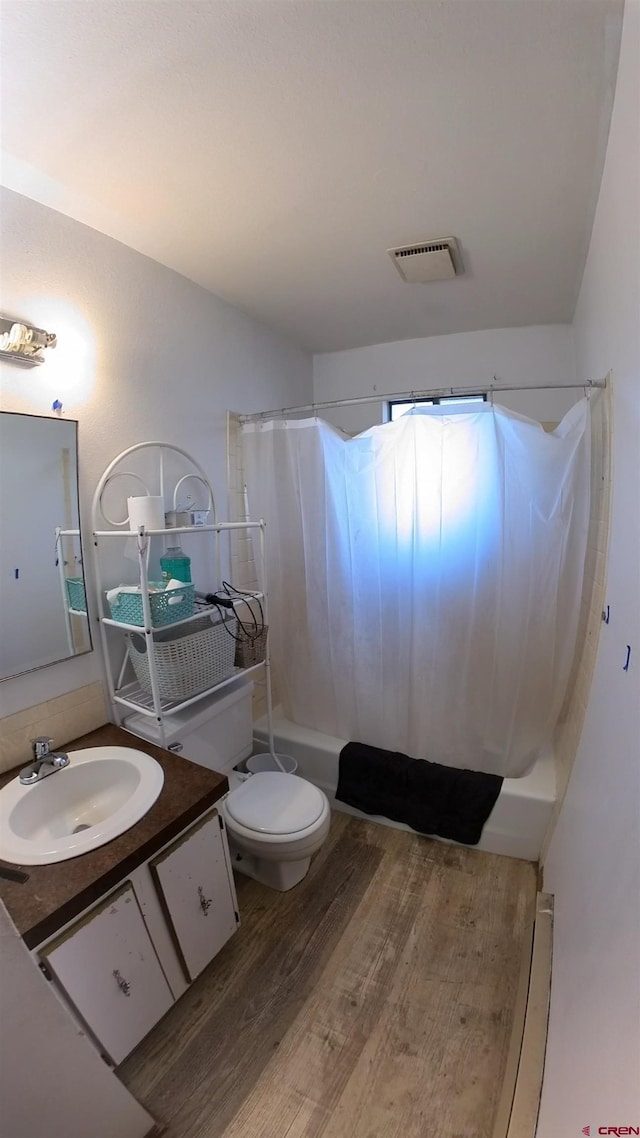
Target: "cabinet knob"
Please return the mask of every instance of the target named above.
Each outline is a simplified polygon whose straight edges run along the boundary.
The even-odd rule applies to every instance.
[[[113,970],[113,975],[121,991],[128,997],[130,996],[131,986],[129,982],[123,978],[119,970]]]
[[[208,910],[212,904],[212,900],[205,898],[203,888],[200,884],[198,890],[199,899],[201,908],[204,915],[208,915]]]

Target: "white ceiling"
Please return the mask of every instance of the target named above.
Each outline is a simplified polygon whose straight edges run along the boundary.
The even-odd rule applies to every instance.
[[[2,6],[3,182],[127,243],[236,304],[314,352],[393,340],[487,328],[571,321],[586,252],[605,149],[619,45],[622,0],[69,0],[4,0]],[[456,279],[423,285],[404,284],[384,250],[391,246],[451,235],[459,238],[466,272]]]

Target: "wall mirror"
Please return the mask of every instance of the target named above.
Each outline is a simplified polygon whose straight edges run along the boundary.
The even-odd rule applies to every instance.
[[[79,511],[77,432],[76,421],[0,411],[0,681],[92,650],[85,595]]]

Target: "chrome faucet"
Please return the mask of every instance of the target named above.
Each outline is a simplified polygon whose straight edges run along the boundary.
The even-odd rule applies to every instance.
[[[49,748],[53,740],[47,737],[37,737],[32,743],[34,758],[33,762],[21,770],[19,774],[19,782],[24,785],[31,785],[58,771],[69,765],[69,756],[60,752],[51,752]]]

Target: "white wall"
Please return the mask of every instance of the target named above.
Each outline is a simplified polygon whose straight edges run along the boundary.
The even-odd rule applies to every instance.
[[[639,601],[640,561],[640,145],[640,7],[635,0],[627,0],[616,93],[605,167],[590,248],[575,317],[576,358],[579,378],[614,369],[614,448],[612,517],[607,589],[610,621],[602,630],[594,680],[582,736],[566,796],[544,868],[545,888],[556,895],[551,1010],[543,1090],[537,1138],[571,1138],[585,1127],[640,1125],[640,609]],[[628,643],[632,649],[629,671],[623,671]]]
[[[0,953],[3,977],[0,992],[2,1030],[0,1034],[0,1130],[4,1138],[54,1138],[140,1138],[151,1131],[153,1120],[120,1082],[73,1023],[54,995],[51,985],[37,969],[7,916],[4,906],[0,905]]]
[[[549,325],[521,328],[507,328],[386,343],[363,348],[314,356],[314,400],[321,401],[370,395],[376,392],[400,392],[463,385],[477,391],[486,388],[496,375],[498,384],[517,386],[536,383],[567,384],[576,381],[572,331],[569,325]],[[498,401],[514,410],[542,421],[558,421],[580,395],[581,391],[557,392],[540,391],[502,394]],[[372,404],[361,407],[323,413],[323,417],[354,433],[381,421],[381,405]]]
[[[308,400],[312,393],[311,357],[234,308],[179,275],[86,226],[4,189],[0,197],[2,212],[2,312],[58,333],[58,345],[40,368],[25,370],[0,362],[0,406],[5,410],[47,414],[55,397],[61,399],[67,416],[79,419],[79,463],[81,514],[87,552],[91,496],[104,467],[125,447],[144,440],[161,439],[187,449],[207,471],[217,492],[220,514],[226,513],[226,409],[244,411]],[[10,1138],[35,1138],[39,1134],[83,1138],[138,1138],[150,1128],[151,1120],[70,1024],[9,927],[5,930],[2,992],[7,1002],[2,1026],[2,1125]],[[71,692],[103,676],[97,650],[91,654],[0,683],[0,717]],[[50,534],[42,535],[42,548],[50,548]]]
[[[58,344],[41,367],[28,370],[0,362],[0,406],[5,410],[48,414],[55,397],[63,401],[65,414],[79,420],[79,457],[81,512],[85,534],[90,531],[89,503],[100,474],[114,456],[129,445],[155,437],[189,450],[209,473],[225,514],[226,457],[225,414],[228,409],[242,411],[308,401],[313,393],[311,357],[247,316],[185,278],[88,227],[8,190],[1,190],[2,312],[57,332]],[[0,717],[69,691],[102,677],[97,651],[0,684]]]

